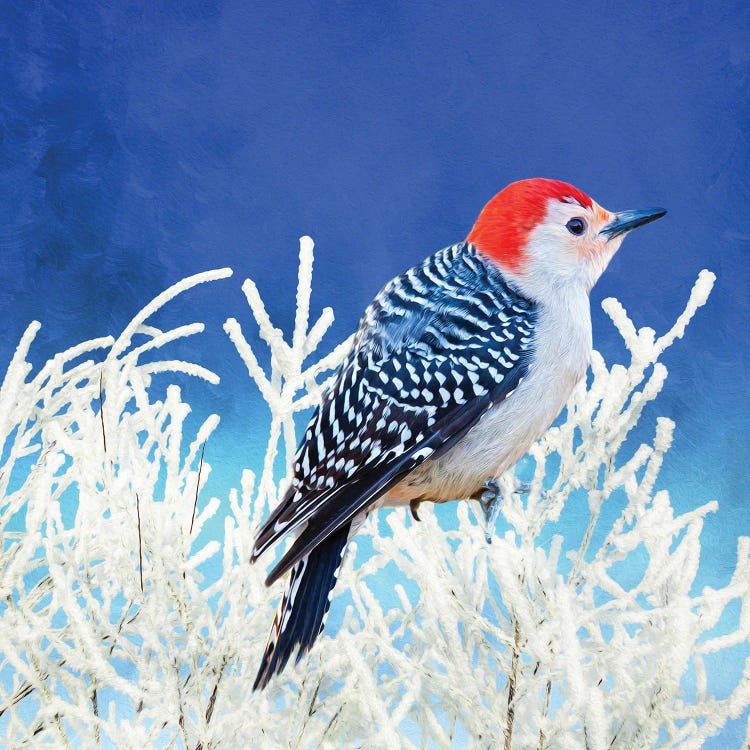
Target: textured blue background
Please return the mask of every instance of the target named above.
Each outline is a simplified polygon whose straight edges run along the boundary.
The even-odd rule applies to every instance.
[[[749,192],[750,8],[747,3],[541,3],[532,11],[497,3],[305,3],[191,2],[170,3],[10,2],[0,8],[0,315],[3,321],[0,361],[7,362],[27,322],[36,317],[44,324],[35,352],[37,361],[83,338],[117,332],[155,293],[187,274],[228,264],[236,278],[190,293],[160,321],[205,320],[209,331],[190,345],[172,346],[172,353],[196,358],[222,375],[223,385],[187,384],[186,395],[200,415],[215,410],[223,417],[220,432],[206,452],[215,468],[214,491],[237,482],[239,466],[256,464],[259,445],[251,430],[262,417],[238,358],[219,327],[232,314],[252,329],[239,287],[246,275],[257,280],[273,318],[290,329],[298,236],[309,232],[318,244],[314,305],[333,304],[338,315],[331,342],[347,336],[367,302],[386,280],[441,246],[463,238],[484,202],[508,182],[527,176],[550,176],[573,182],[611,210],[664,204],[670,215],[630,237],[593,293],[595,345],[611,360],[625,355],[598,302],[617,295],[638,323],[663,331],[680,312],[698,270],[706,266],[719,276],[710,302],[666,359],[671,376],[650,418],[661,413],[677,420],[676,441],[660,479],[681,510],[717,497],[722,509],[706,523],[701,583],[724,584],[734,566],[736,536],[750,533],[748,455]]]

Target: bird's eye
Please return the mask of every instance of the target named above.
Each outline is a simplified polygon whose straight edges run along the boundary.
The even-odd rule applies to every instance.
[[[575,235],[581,235],[586,229],[586,221],[582,218],[577,217],[571,219],[566,223],[566,227],[568,231]]]

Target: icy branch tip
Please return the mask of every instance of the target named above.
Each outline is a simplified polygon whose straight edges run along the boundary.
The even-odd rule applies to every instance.
[[[34,339],[41,328],[41,323],[36,320],[32,320],[26,328],[16,349],[14,359],[25,357]]]
[[[698,277],[693,287],[691,295],[694,299],[695,303],[697,307],[703,306],[706,302],[711,292],[717,277],[714,273],[706,269],[702,269],[699,273]]]
[[[314,242],[311,237],[307,235],[303,235],[299,240],[300,246],[300,254],[304,253],[307,254],[312,253],[314,246]]]
[[[602,308],[612,321],[620,332],[629,349],[637,339],[637,333],[633,324],[628,315],[626,310],[619,300],[613,297],[609,297],[604,299],[601,304]]]
[[[668,451],[671,445],[675,428],[675,422],[667,417],[657,417],[656,432],[654,446],[657,451],[664,452]]]
[[[660,352],[672,344],[675,339],[682,338],[687,327],[697,310],[705,304],[711,292],[716,276],[710,271],[702,269],[691,291],[689,299],[684,311],[678,318],[671,330],[659,339],[656,344]]]

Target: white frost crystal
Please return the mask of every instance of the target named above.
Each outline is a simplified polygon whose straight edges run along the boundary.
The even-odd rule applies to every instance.
[[[289,466],[296,443],[294,414],[315,404],[322,386],[315,379],[337,367],[350,342],[344,342],[312,365],[305,365],[334,318],[328,307],[308,330],[313,241],[302,237],[295,326],[290,344],[270,321],[254,283],[242,286],[271,357],[268,372],[232,318],[224,326],[272,413],[261,478],[246,469],[226,501],[200,495],[210,471],[201,449],[219,422],[209,415],[193,437],[182,434],[188,408],[174,384],[157,400],[150,374],[176,370],[217,382],[213,372],[182,361],[142,362],[140,356],[203,329],[198,323],[162,333],[145,322],[161,305],[196,284],[230,275],[228,269],[192,276],[154,299],[117,338],[91,340],[55,356],[34,376],[26,357],[40,324],[33,323],[23,336],[0,390],[0,733],[12,747],[347,748],[699,748],[731,718],[746,718],[750,699],[750,662],[741,680],[716,697],[710,659],[716,654],[748,645],[750,634],[750,538],[737,539],[737,568],[726,587],[694,592],[703,520],[714,502],[675,517],[667,492],[653,489],[675,425],[658,418],[652,443],[633,447],[626,438],[667,378],[658,356],[677,339],[710,292],[715,277],[703,271],[676,326],[658,339],[650,328],[636,329],[615,299],[603,303],[630,350],[631,364],[608,367],[594,351],[590,387],[581,382],[569,402],[565,418],[529,451],[533,477],[528,495],[507,494],[497,535],[489,546],[470,502],[421,511],[420,524],[398,510],[368,519],[354,544],[369,551],[344,565],[333,613],[344,621],[321,636],[310,656],[275,679],[263,693],[250,693],[281,585],[265,590],[263,566],[247,563],[255,532],[288,479],[273,476],[280,443]],[[555,525],[566,501],[589,518],[576,543],[562,539]],[[212,539],[204,524],[221,510],[224,536]],[[208,584],[197,569],[211,558],[220,574]],[[738,601],[742,610],[735,626],[719,620]],[[622,577],[623,564],[639,574]]]

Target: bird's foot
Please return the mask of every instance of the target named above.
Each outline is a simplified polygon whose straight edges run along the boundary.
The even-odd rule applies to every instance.
[[[487,543],[492,543],[492,529],[494,529],[495,522],[500,510],[503,497],[502,494],[499,481],[495,478],[490,478],[485,481],[479,501],[484,515],[485,523],[485,536]]]
[[[491,477],[484,482],[479,500],[483,512],[485,523],[485,538],[488,543],[492,543],[492,533],[494,529],[497,517],[500,512],[503,496],[499,481],[496,477]],[[524,494],[531,490],[531,484],[517,481],[513,491]]]
[[[419,522],[421,519],[419,518],[418,511],[421,501],[419,500],[411,500],[409,504],[410,511],[412,516],[415,521]]]

